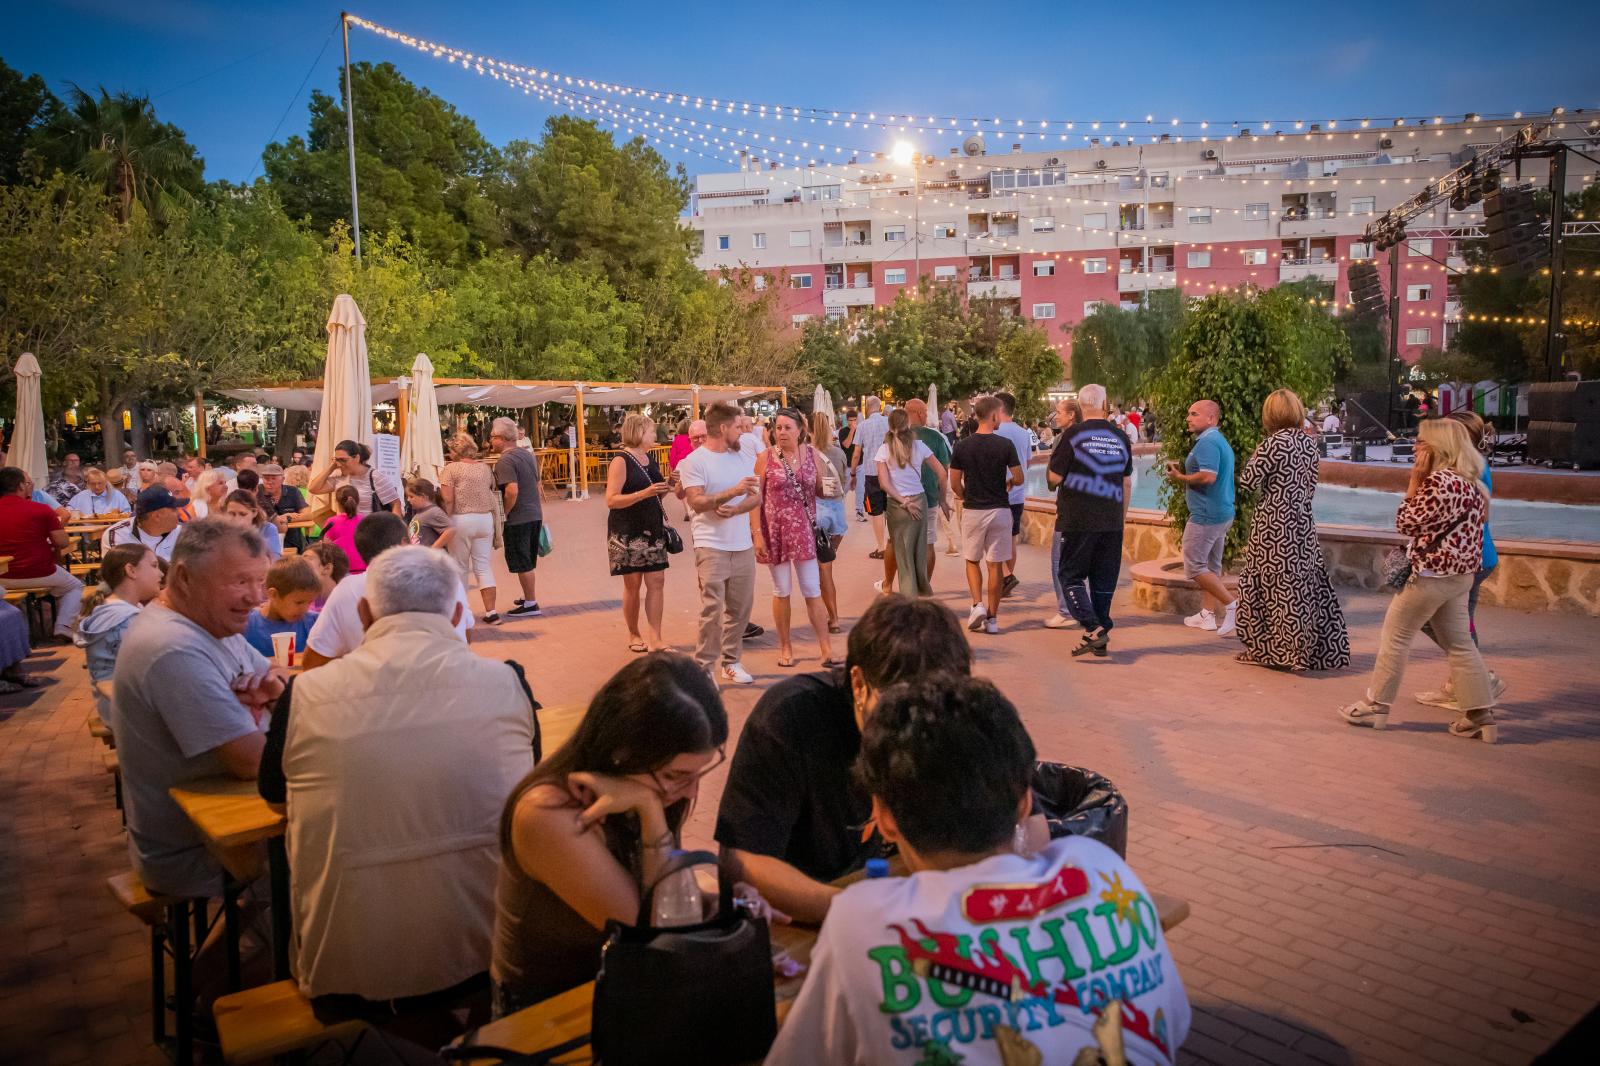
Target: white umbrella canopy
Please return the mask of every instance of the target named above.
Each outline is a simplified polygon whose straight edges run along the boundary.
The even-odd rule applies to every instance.
[[[23,353],[16,366],[17,385],[15,423],[11,445],[6,456],[6,465],[19,467],[30,476],[38,489],[43,489],[48,479],[48,472],[41,393],[41,368],[33,353]]]
[[[409,406],[405,435],[401,443],[401,470],[405,475],[424,478],[437,486],[444,459],[439,427],[439,413],[431,361],[425,353],[418,353],[410,373]]]
[[[813,401],[813,411],[824,411],[836,425],[837,419],[831,395],[820,383],[816,388]]]
[[[370,447],[373,442],[372,419],[372,393],[365,333],[366,323],[353,298],[341,293],[336,299],[327,322],[328,350],[325,364],[322,402],[312,466],[313,480],[331,468],[335,447],[341,440],[353,440]]]
[[[931,383],[928,392],[927,401],[929,424],[937,429],[939,416],[939,404],[936,384]]]

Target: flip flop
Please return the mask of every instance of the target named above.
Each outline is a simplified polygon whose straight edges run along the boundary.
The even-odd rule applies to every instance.
[[[869,552],[869,558],[879,560],[884,559],[884,551],[875,551]]]
[[[836,622],[828,624],[828,632],[831,634],[839,634],[843,633],[842,626]]]
[[[777,665],[783,668],[791,668],[795,666],[796,660],[792,657],[780,657],[777,661]]]
[[[636,654],[646,653],[648,650],[647,645],[641,640],[637,640],[629,643],[628,650]]]

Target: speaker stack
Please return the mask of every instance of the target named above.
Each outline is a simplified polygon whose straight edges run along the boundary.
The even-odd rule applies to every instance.
[[[1530,386],[1527,393],[1529,422],[1527,428],[1528,460],[1575,468],[1600,467],[1600,380],[1537,383]]]

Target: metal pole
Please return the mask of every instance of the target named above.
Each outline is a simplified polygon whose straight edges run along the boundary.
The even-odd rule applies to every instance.
[[[1400,266],[1401,248],[1407,243],[1402,231],[1400,239],[1390,250],[1389,309],[1390,323],[1388,407],[1386,428],[1392,432],[1396,429],[1397,391],[1399,384],[1398,369],[1401,363],[1399,349],[1401,296],[1400,291]]]
[[[207,458],[207,443],[206,434],[207,430],[206,415],[206,409],[202,391],[196,390],[194,398],[194,406],[196,429],[196,454],[201,458]]]
[[[355,148],[353,125],[353,99],[351,83],[349,43],[349,17],[347,12],[341,12],[341,23],[343,34],[345,109],[347,136],[347,146],[352,214],[352,227],[355,257],[359,264],[362,258],[358,199],[356,175]]]
[[[1558,146],[1550,164],[1549,183],[1551,202],[1549,257],[1550,281],[1546,352],[1547,381],[1559,380],[1564,372],[1564,348],[1565,336],[1561,321],[1562,309],[1563,236],[1565,176],[1567,149],[1564,144]]]
[[[920,260],[920,170],[921,160],[920,153],[913,158],[914,225],[913,233],[915,272],[916,287],[911,291],[919,293],[921,285]]]

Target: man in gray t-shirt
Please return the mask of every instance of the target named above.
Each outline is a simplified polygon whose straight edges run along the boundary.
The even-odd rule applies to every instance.
[[[495,468],[495,480],[502,492],[505,515],[502,537],[507,568],[518,578],[523,595],[506,614],[512,617],[536,616],[541,613],[536,597],[535,574],[542,521],[541,480],[537,461],[529,451],[516,445],[520,431],[515,421],[509,418],[496,418],[491,427],[490,447],[499,456]],[[484,620],[493,625],[498,619],[494,611],[484,615]]]
[[[269,560],[258,534],[219,517],[188,523],[173,550],[164,602],[149,605],[130,623],[117,658],[111,716],[122,774],[130,856],[140,879],[150,891],[185,896],[220,895],[223,870],[208,853],[197,830],[169,795],[170,788],[217,775],[254,780],[265,741],[257,718],[281,693],[284,685],[242,635],[251,611],[261,603]]]

